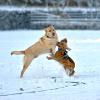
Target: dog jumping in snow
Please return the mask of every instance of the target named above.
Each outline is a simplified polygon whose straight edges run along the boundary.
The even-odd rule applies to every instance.
[[[70,76],[74,75],[75,71],[74,70],[75,66],[75,62],[69,57],[67,53],[69,52],[66,50],[72,50],[68,47],[67,43],[67,39],[65,39],[61,40],[61,41],[57,43],[58,49],[59,50],[55,52],[57,53],[51,55],[50,57],[47,57],[48,60],[53,59],[57,61],[61,64],[62,64],[67,74]]]
[[[19,55],[23,54],[24,56],[23,68],[20,75],[20,78],[22,78],[24,73],[31,63],[33,59],[37,57],[42,54],[49,53],[51,53],[51,50],[54,54],[56,46],[56,45],[58,41],[58,37],[54,27],[53,26],[49,26],[44,29],[45,31],[45,35],[42,37],[34,44],[25,50],[21,51],[13,51],[12,50],[11,55],[16,54],[14,55]]]

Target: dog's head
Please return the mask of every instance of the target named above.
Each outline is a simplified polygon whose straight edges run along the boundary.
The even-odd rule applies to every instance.
[[[57,42],[57,44],[58,48],[62,50],[67,50],[65,49],[70,50],[72,50],[68,47],[67,43],[67,39],[66,38],[64,39],[59,42]]]
[[[45,31],[45,36],[48,38],[53,38],[57,37],[57,35],[54,27],[53,26],[49,26],[44,29]]]

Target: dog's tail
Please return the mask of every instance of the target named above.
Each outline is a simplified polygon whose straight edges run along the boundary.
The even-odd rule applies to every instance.
[[[13,54],[18,55],[25,54],[25,51],[12,51],[11,54],[12,56]]]

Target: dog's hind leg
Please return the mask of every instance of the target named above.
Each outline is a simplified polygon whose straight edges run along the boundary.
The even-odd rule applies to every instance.
[[[24,59],[24,61],[23,68],[21,72],[20,78],[22,78],[24,73],[28,67],[31,63],[34,57],[32,56],[28,56],[30,55],[26,56],[25,54]]]
[[[70,70],[69,76],[73,76],[75,72],[74,69],[72,70]]]
[[[11,54],[12,56],[13,54],[18,55],[25,54],[25,51],[12,51]]]

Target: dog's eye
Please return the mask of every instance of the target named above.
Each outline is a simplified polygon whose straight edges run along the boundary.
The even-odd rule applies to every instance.
[[[48,31],[51,32],[51,30]]]

